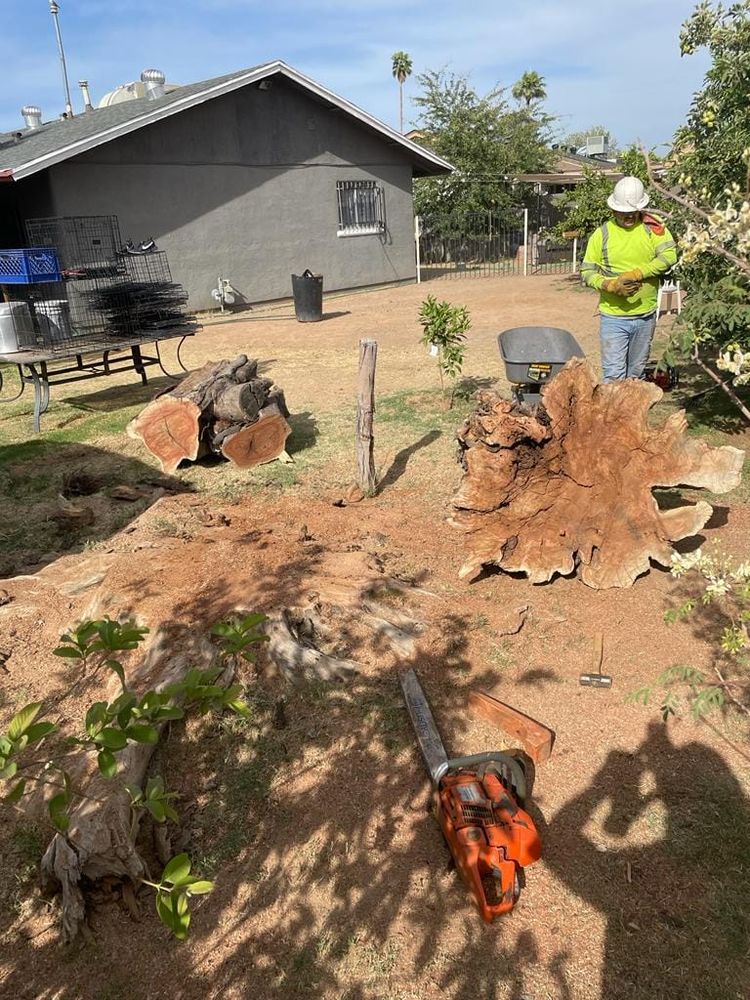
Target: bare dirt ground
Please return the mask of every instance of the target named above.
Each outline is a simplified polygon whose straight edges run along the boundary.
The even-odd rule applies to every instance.
[[[332,560],[345,576],[360,558],[431,593],[389,599],[410,609],[427,627],[409,664],[418,668],[450,751],[468,753],[508,745],[497,731],[467,716],[467,691],[483,688],[547,724],[557,732],[553,756],[537,770],[532,809],[545,845],[513,914],[488,928],[476,917],[428,810],[428,786],[400,698],[397,658],[351,614],[342,614],[335,650],[360,662],[360,674],[344,684],[287,686],[263,659],[244,676],[254,713],[249,723],[206,719],[173,726],[154,764],[179,795],[182,826],[174,841],[218,887],[196,906],[189,942],[175,943],[157,921],[148,891],[141,893],[142,917],[135,921],[114,886],[91,907],[92,943],[65,953],[58,947],[54,912],[35,892],[35,862],[49,835],[44,825],[15,814],[0,827],[0,996],[49,999],[252,998],[558,1000],[743,1000],[749,995],[750,769],[746,728],[732,718],[661,725],[656,709],[626,704],[625,695],[676,662],[706,667],[718,622],[710,616],[666,626],[663,611],[681,598],[681,585],[656,568],[627,591],[594,592],[567,578],[539,588],[507,575],[489,574],[469,586],[457,580],[462,547],[444,519],[459,477],[451,437],[459,416],[438,411],[434,368],[417,342],[416,311],[426,291],[469,305],[474,321],[465,373],[482,384],[503,374],[493,337],[508,326],[546,323],[572,329],[593,360],[597,355],[594,299],[557,279],[452,282],[331,298],[322,325],[299,325],[287,306],[208,327],[185,352],[189,365],[243,351],[263,359],[299,415],[290,447],[297,461],[292,475],[276,464],[228,488],[226,466],[210,465],[178,474],[185,495],[151,493],[116,530],[104,495],[81,499],[96,506],[98,528],[78,543],[37,553],[24,574],[0,581],[13,600],[0,609],[2,722],[22,704],[63,692],[71,685],[68,667],[49,653],[67,625],[88,614],[131,614],[152,628],[164,620],[199,631],[239,608],[271,612],[315,592]],[[384,486],[374,499],[343,508],[333,506],[353,471],[351,416],[358,339],[365,334],[379,340],[377,443]],[[149,459],[113,425],[106,434],[59,443],[59,458],[68,464],[118,461],[116,475],[136,484],[157,473]],[[741,495],[720,499],[704,538],[746,558],[750,515]],[[611,691],[579,687],[596,632],[604,632],[604,670],[615,678]],[[77,415],[76,396],[49,413],[53,442],[56,423]],[[13,475],[31,475],[29,455],[13,452]],[[61,704],[64,719],[78,718],[85,703],[70,697]],[[531,614],[518,635],[503,635],[527,603]],[[105,413],[120,396],[98,394]],[[117,412],[122,425],[134,406],[130,399]],[[721,441],[741,441],[727,422]]]

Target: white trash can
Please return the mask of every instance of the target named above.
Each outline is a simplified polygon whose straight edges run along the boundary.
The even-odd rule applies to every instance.
[[[33,348],[36,343],[36,335],[29,306],[26,302],[20,301],[0,302],[0,353],[13,353],[25,348]]]
[[[40,331],[45,344],[53,344],[71,340],[73,335],[70,317],[70,308],[67,300],[44,300],[35,302],[35,310]]]

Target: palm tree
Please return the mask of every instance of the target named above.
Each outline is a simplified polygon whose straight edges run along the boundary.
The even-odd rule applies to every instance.
[[[512,89],[512,95],[516,100],[524,102],[527,109],[536,101],[545,99],[547,95],[544,78],[540,74],[535,71],[526,71],[514,85]]]
[[[396,51],[392,57],[392,76],[397,79],[399,84],[399,118],[400,130],[403,134],[403,84],[412,71],[412,61],[409,55],[403,51]]]

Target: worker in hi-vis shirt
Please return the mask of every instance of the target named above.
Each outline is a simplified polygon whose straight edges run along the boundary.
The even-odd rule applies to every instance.
[[[582,281],[599,291],[600,333],[603,382],[627,378],[641,378],[648,360],[654,331],[660,278],[677,263],[676,243],[669,231],[657,216],[644,212],[650,200],[641,181],[634,177],[624,177],[616,185],[607,203],[614,217],[596,230],[589,240],[581,269]]]

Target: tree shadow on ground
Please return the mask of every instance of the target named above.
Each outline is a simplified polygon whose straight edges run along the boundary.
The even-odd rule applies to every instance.
[[[620,1000],[647,996],[656,1000],[723,1000],[740,995],[750,977],[750,863],[750,808],[737,779],[719,754],[698,741],[677,747],[662,723],[652,723],[647,737],[634,754],[612,750],[587,790],[569,801],[546,826],[540,817],[545,860],[559,879],[607,919],[600,1000]],[[606,842],[594,842],[589,831],[593,816],[602,813]],[[640,831],[637,843],[627,837],[636,824]]]
[[[442,436],[442,432],[434,428],[424,435],[417,441],[399,451],[385,474],[377,486],[376,495],[380,495],[385,489],[394,484],[405,472],[410,458],[418,451],[430,445]]]
[[[182,829],[174,832],[174,849],[189,851],[202,875],[217,879],[217,889],[196,905],[188,947],[171,942],[154,919],[150,894],[142,894],[144,916],[138,925],[119,909],[91,909],[95,945],[61,959],[51,934],[38,942],[16,940],[5,952],[5,991],[22,999],[48,992],[63,1000],[99,1000],[123,982],[122,1000],[148,1000],[166,980],[176,999],[259,997],[265,1000],[312,997],[360,1000],[407,997],[412,986],[455,1000],[515,1000],[545,994],[537,986],[542,973],[562,1000],[575,996],[579,958],[524,924],[524,895],[517,916],[483,926],[457,876],[447,870],[448,851],[428,811],[430,792],[398,685],[398,666],[416,667],[451,753],[461,753],[469,724],[461,710],[469,687],[495,687],[496,672],[469,670],[469,618],[449,610],[434,619],[416,655],[402,664],[358,627],[355,614],[339,620],[337,652],[364,663],[362,671],[345,683],[284,685],[263,666],[245,674],[252,710],[250,721],[209,718],[190,727],[175,723],[159,750],[158,768],[179,795]],[[739,994],[748,974],[747,934],[750,848],[747,803],[732,772],[715,752],[697,742],[676,749],[662,726],[654,726],[635,754],[612,751],[588,787],[549,818],[534,812],[543,836],[543,866],[606,920],[602,999],[721,1000]],[[248,533],[246,563],[221,567],[186,593],[171,617],[202,633],[244,603],[263,595],[261,610],[305,604],[325,549],[307,545],[279,571],[264,555],[275,544],[272,530]],[[121,611],[134,611],[160,584],[144,565],[142,575],[129,581]],[[132,977],[133,955],[138,955],[138,978]],[[578,911],[563,918],[586,920]]]
[[[21,997],[41,994],[41,983],[61,1000],[108,997],[112,983],[127,982],[134,954],[139,954],[139,975],[129,983],[128,1000],[152,997],[154,984],[167,976],[176,999],[260,997],[264,1000],[322,996],[351,1000],[401,996],[401,966],[455,1000],[523,1000],[528,972],[540,961],[533,932],[513,933],[507,925],[485,928],[469,904],[466,888],[448,868],[449,854],[429,811],[429,787],[401,695],[396,660],[342,620],[340,634],[348,656],[374,664],[343,684],[302,683],[290,689],[261,670],[249,676],[251,720],[207,719],[189,733],[180,723],[161,744],[159,766],[170,787],[179,790],[184,839],[177,846],[190,852],[204,875],[217,877],[217,890],[197,905],[188,952],[170,940],[154,920],[152,899],[144,894],[142,924],[132,924],[124,912],[93,909],[89,916],[97,944],[60,961],[58,945],[49,937],[33,945],[35,973],[31,979],[21,940],[6,955],[5,991]],[[468,686],[468,618],[448,611],[435,627],[434,640],[403,665],[416,667],[439,720],[459,715],[448,750],[459,752],[464,721],[454,706],[462,702]],[[264,568],[258,556],[256,590],[268,595],[268,607],[293,606],[304,600],[320,553],[310,546],[281,574]],[[204,631],[236,606],[221,574],[173,611],[174,618]],[[132,581],[127,593],[136,609],[150,580],[144,568],[143,578]],[[445,931],[456,941],[456,954],[447,954],[434,944]],[[496,676],[471,674],[471,682],[491,686]]]
[[[739,435],[746,434],[750,428],[746,419],[723,390],[713,383],[707,375],[694,365],[688,365],[680,369],[680,386],[670,395],[676,405],[685,408],[690,426],[718,431],[728,435]],[[750,405],[750,391],[745,387],[736,387],[735,391],[745,405]],[[726,377],[727,373],[720,373],[721,377]]]
[[[455,400],[463,400],[467,401],[471,400],[478,391],[496,388],[499,380],[499,376],[494,377],[490,376],[464,376],[457,380],[454,387],[453,396]]]
[[[64,402],[74,408],[88,411],[108,413],[140,404],[145,406],[157,396],[178,384],[179,378],[161,376],[150,380],[145,385],[139,381],[122,384],[111,385],[98,391],[77,395],[66,396]]]
[[[309,411],[291,414],[287,420],[293,431],[287,441],[287,450],[291,455],[308,449],[314,446],[319,435],[319,427],[315,416]]]
[[[106,539],[124,527],[166,492],[188,492],[192,488],[177,478],[159,473],[155,468],[136,459],[84,444],[69,444],[37,438],[17,445],[0,446],[0,577],[51,562],[61,554],[80,551]],[[135,488],[140,495],[134,501],[110,498],[108,490],[123,485]],[[90,523],[76,522],[63,516],[66,505],[88,510]]]

